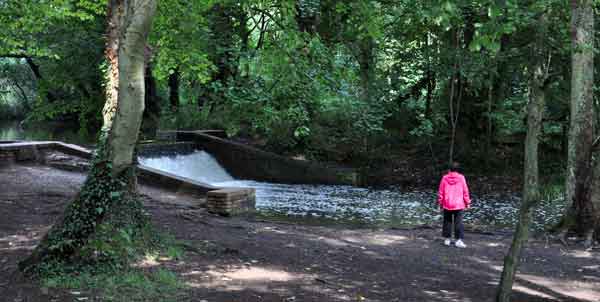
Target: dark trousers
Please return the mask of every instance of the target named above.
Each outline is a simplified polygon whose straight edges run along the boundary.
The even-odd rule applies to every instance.
[[[454,225],[454,235],[456,239],[464,239],[464,234],[463,215],[463,210],[449,210],[443,209],[443,227],[442,234],[444,238],[451,238],[452,232],[452,228]]]

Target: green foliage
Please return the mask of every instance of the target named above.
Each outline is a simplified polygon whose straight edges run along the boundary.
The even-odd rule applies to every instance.
[[[62,0],[58,1],[4,1],[0,6],[0,34],[3,38],[0,42],[0,61],[4,61],[3,57],[13,57],[18,58],[10,64],[20,68],[19,74],[9,76],[12,91],[18,91],[19,102],[23,104],[29,121],[68,120],[78,120],[82,128],[98,127],[99,113],[103,100],[101,75],[98,68],[102,59],[105,1],[93,0],[75,1]],[[0,82],[6,78],[0,74]]]
[[[208,34],[206,26],[205,15],[210,6],[208,1],[169,1],[159,1],[156,19],[153,23],[153,29],[150,39],[150,43],[155,51],[154,60],[155,66],[154,73],[159,80],[164,80],[178,68],[183,75],[186,82],[206,82],[209,78],[209,72],[212,65],[207,54],[210,46],[206,42]]]
[[[447,145],[452,79],[456,79],[453,100],[461,99],[457,135],[462,138],[459,148],[466,152],[484,152],[483,143],[489,141],[499,149],[507,138],[516,138],[524,132],[524,116],[533,59],[548,59],[551,78],[547,86],[547,113],[552,121],[547,123],[541,141],[557,149],[561,142],[559,130],[567,123],[569,87],[570,44],[568,3],[563,1],[422,0],[378,1],[297,0],[293,1],[257,0],[242,1],[224,0],[187,1],[159,0],[158,12],[149,41],[148,54],[161,98],[168,101],[169,77],[177,72],[179,79],[177,110],[164,103],[160,127],[183,129],[213,128],[225,130],[229,136],[244,136],[265,144],[271,150],[284,153],[301,153],[317,159],[350,161],[372,156],[399,141],[421,144]],[[0,4],[0,55],[31,57],[44,78],[36,79],[23,58],[0,59],[0,113],[4,116],[27,115],[29,121],[77,121],[91,130],[98,128],[103,100],[102,73],[106,1],[93,0],[79,1],[5,1]],[[542,49],[535,47],[531,38],[539,34],[544,36]],[[487,138],[488,117],[491,122],[491,138]],[[512,152],[518,156],[520,150],[514,145]],[[547,21],[538,20],[543,12]],[[486,153],[480,157],[494,158]]]

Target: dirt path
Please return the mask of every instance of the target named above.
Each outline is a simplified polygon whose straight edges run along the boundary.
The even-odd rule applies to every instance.
[[[158,227],[169,231],[192,246],[181,261],[166,261],[147,265],[151,269],[163,267],[176,272],[187,286],[182,295],[182,301],[368,301],[492,301],[505,252],[511,239],[501,235],[467,234],[468,250],[443,247],[438,239],[438,230],[380,230],[309,226],[255,221],[243,218],[228,219],[214,216],[194,206],[194,202],[183,194],[177,194],[155,189],[143,188],[146,207]],[[75,194],[84,179],[84,175],[41,166],[14,165],[0,168],[0,301],[77,301],[69,293],[41,290],[38,286],[20,278],[15,272],[17,262],[25,257]],[[559,245],[536,239],[527,249],[518,276],[515,301],[600,301],[600,255],[599,251],[566,250]]]

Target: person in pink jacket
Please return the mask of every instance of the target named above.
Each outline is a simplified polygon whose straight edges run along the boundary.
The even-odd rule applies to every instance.
[[[460,167],[459,163],[455,162],[451,164],[447,174],[443,176],[439,186],[438,195],[438,203],[443,212],[443,226],[442,233],[446,247],[451,245],[452,226],[453,228],[456,241],[454,246],[461,248],[467,248],[463,241],[464,237],[464,228],[462,220],[464,210],[470,207],[471,201],[467,184],[465,177],[459,171]]]

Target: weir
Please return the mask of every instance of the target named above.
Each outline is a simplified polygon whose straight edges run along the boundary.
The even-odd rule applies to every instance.
[[[159,131],[157,135],[159,139],[181,142],[187,142],[195,144],[198,149],[204,150],[214,156],[219,163],[233,176],[238,179],[249,179],[273,183],[294,184],[318,184],[359,186],[361,182],[358,172],[350,168],[333,166],[311,161],[293,159],[268,152],[244,144],[211,135],[215,132],[195,131]]]

